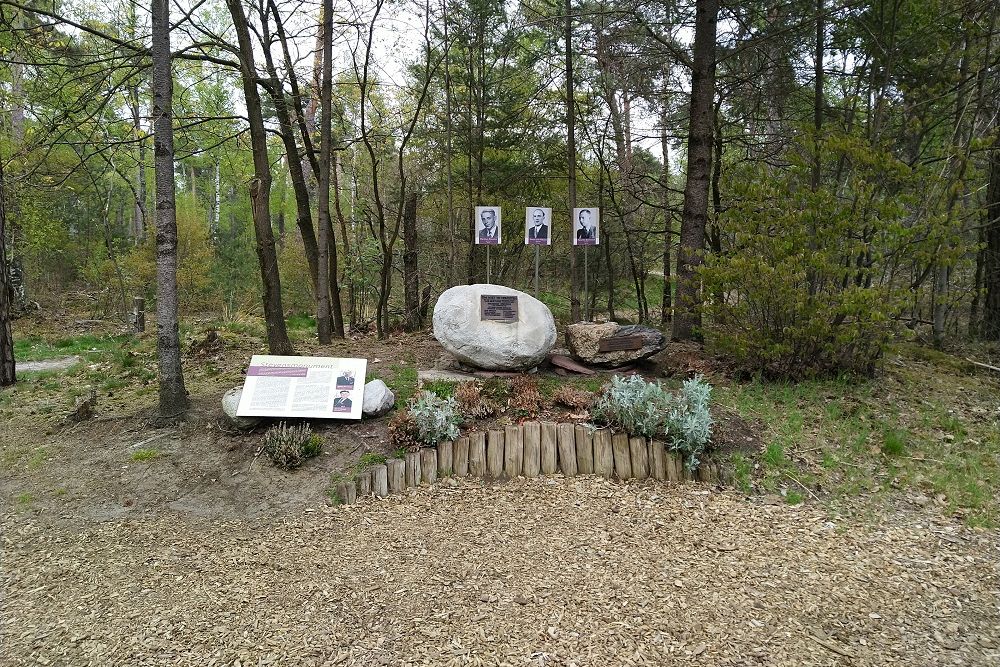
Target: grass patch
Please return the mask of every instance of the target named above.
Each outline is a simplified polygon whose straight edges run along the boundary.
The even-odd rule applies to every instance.
[[[897,457],[903,455],[906,449],[906,445],[907,435],[905,431],[900,429],[888,429],[883,434],[883,438],[881,446],[882,453],[888,457]]]
[[[753,463],[746,455],[740,452],[732,453],[731,462],[733,467],[734,481],[736,485],[743,493],[748,494],[752,492],[752,480]]]
[[[388,368],[393,375],[391,383],[387,383],[394,393],[396,397],[395,407],[398,409],[405,407],[411,397],[416,393],[418,382],[418,373],[416,368],[412,366],[405,366],[397,364],[393,364]]]
[[[29,337],[15,341],[15,358],[21,361],[40,361],[69,356],[78,355],[91,360],[95,360],[116,349],[131,343],[131,339],[127,336],[103,336],[84,335],[76,337],[64,338],[49,341],[40,337]]]
[[[359,459],[357,466],[358,469],[364,469],[384,464],[386,461],[386,456],[372,452],[365,452]]]
[[[307,313],[297,313],[289,316],[286,320],[286,325],[289,330],[294,331],[312,331],[316,330],[316,321],[315,317]]]
[[[805,493],[799,485],[818,490],[824,500],[864,494],[875,499],[898,493],[932,493],[946,497],[946,509],[971,525],[994,526],[1000,518],[1000,432],[995,415],[996,379],[986,374],[969,375],[965,363],[947,354],[907,345],[895,349],[900,357],[887,363],[882,373],[872,381],[847,377],[791,383],[756,381],[717,387],[717,402],[764,426],[766,449],[755,458],[736,453],[731,460],[736,486],[745,492],[755,486],[769,492],[785,489],[785,495]]]
[[[432,380],[424,383],[424,389],[438,396],[439,398],[446,399],[454,395],[455,389],[458,383],[453,381],[441,380]]]
[[[154,448],[141,448],[132,452],[130,456],[131,461],[136,462],[142,462],[154,460],[160,456],[161,452]]]

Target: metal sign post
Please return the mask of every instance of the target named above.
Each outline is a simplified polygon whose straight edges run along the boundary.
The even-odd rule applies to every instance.
[[[589,288],[588,263],[589,251],[589,246],[584,246],[584,296],[585,306],[584,310],[585,316],[585,321],[590,321],[590,311]]]
[[[487,278],[486,280],[487,284],[491,284],[491,260],[490,245],[487,245]]]
[[[537,245],[534,248],[534,296],[537,300],[539,296],[539,257],[540,251]]]

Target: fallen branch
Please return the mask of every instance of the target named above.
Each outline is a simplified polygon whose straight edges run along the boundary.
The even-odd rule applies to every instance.
[[[970,358],[966,357],[965,360],[974,365],[980,367],[997,372],[1000,372],[1000,367],[995,366],[980,362],[975,361]]]

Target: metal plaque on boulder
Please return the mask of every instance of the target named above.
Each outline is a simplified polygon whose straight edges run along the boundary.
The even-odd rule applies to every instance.
[[[500,295],[482,294],[480,297],[480,319],[486,321],[493,321],[505,323],[513,323],[518,321],[518,298],[514,295]]]
[[[641,349],[645,343],[645,338],[639,334],[632,336],[625,336],[609,337],[600,339],[598,343],[598,351],[602,353],[606,352],[621,351],[628,351]]]

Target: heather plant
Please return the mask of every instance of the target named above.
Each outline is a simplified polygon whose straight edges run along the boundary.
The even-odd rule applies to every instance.
[[[310,427],[306,424],[288,426],[284,421],[271,428],[264,434],[262,450],[272,461],[275,465],[288,469],[293,469],[299,467],[305,459],[317,456],[322,450],[323,442],[320,436],[312,433]]]

